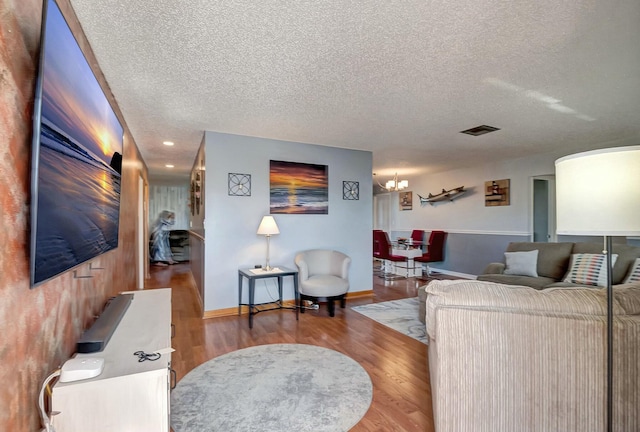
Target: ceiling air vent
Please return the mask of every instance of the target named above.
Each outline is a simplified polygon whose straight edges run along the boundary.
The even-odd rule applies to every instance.
[[[494,127],[486,125],[482,125],[466,130],[460,132],[468,135],[477,136],[500,130],[499,128]]]

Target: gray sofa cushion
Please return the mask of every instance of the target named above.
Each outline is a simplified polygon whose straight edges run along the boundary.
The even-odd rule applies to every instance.
[[[534,250],[530,251],[510,252],[505,252],[505,265],[504,274],[538,277],[537,270],[538,250]]]
[[[513,242],[508,245],[506,252],[512,252],[538,250],[538,261],[537,272],[539,277],[554,279],[550,282],[553,282],[562,279],[568,266],[574,243],[568,242],[553,243],[533,242]]]

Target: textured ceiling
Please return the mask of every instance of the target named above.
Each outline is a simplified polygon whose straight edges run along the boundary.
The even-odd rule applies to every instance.
[[[374,172],[387,176],[397,171],[402,175],[436,172],[488,161],[561,150],[568,152],[640,142],[640,2],[636,0],[511,1],[499,0],[361,0],[263,0],[259,1],[165,0],[114,1],[70,0],[152,176],[165,174],[188,175],[205,130],[373,151]],[[499,127],[499,131],[475,138],[458,132],[483,124]],[[161,145],[164,139],[176,142],[174,148]],[[176,166],[170,172],[165,166],[168,162]]]

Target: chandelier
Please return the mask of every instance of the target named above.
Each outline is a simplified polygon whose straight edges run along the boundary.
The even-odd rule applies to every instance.
[[[382,188],[390,192],[403,190],[409,186],[408,180],[398,180],[398,176],[397,171],[392,179],[388,181],[383,186],[378,180],[378,185]]]

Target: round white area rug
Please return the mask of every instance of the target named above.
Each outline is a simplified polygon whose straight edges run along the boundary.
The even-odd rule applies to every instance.
[[[171,425],[175,432],[244,431],[271,431],[275,432],[294,431],[332,432],[347,431],[359,422],[369,408],[372,398],[372,385],[369,375],[357,362],[345,355],[330,349],[304,344],[271,344],[252,347],[232,352],[213,359],[192,370],[178,383],[171,395]]]

